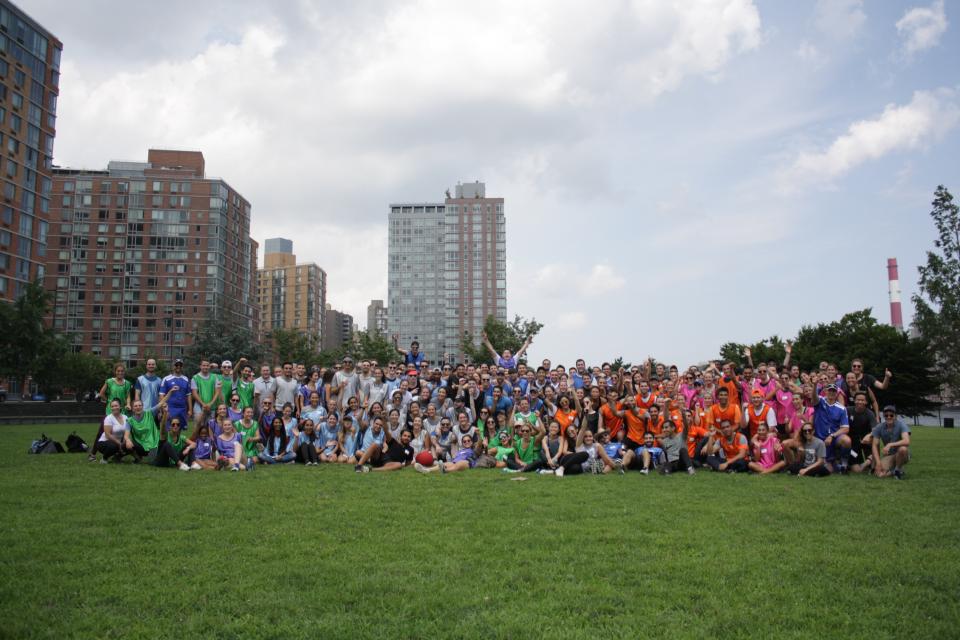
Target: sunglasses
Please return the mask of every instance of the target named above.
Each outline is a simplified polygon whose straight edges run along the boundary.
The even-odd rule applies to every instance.
[[[888,412],[889,413],[884,413],[884,417],[895,417],[895,415],[897,414]]]
[[[803,429],[802,432],[805,433],[813,433],[813,430],[811,429]]]

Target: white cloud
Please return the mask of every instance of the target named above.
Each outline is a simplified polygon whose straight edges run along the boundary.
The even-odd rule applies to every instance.
[[[937,0],[928,7],[915,7],[907,10],[896,24],[897,32],[901,39],[903,52],[908,56],[933,47],[939,43],[941,37],[948,27],[943,0]]]
[[[816,5],[814,21],[818,29],[828,36],[837,40],[851,39],[858,35],[864,26],[867,17],[863,9],[863,0],[818,0]]]
[[[608,263],[595,263],[587,271],[572,263],[548,263],[540,267],[536,272],[533,279],[534,291],[548,298],[561,298],[566,296],[585,297],[595,297],[608,294],[623,289],[627,279]]]
[[[804,39],[796,49],[795,54],[799,59],[813,68],[817,68],[823,65],[827,59],[818,47]]]
[[[956,89],[943,88],[933,91],[916,91],[908,105],[889,104],[877,118],[854,122],[843,135],[836,138],[825,150],[800,153],[789,168],[779,174],[780,187],[788,192],[807,184],[824,183],[841,176],[865,162],[878,159],[892,152],[922,148],[939,139],[960,122],[960,108]]]
[[[571,312],[562,312],[557,318],[557,325],[560,329],[567,330],[573,330],[583,328],[587,323],[587,318],[585,313],[581,311],[575,311]]]

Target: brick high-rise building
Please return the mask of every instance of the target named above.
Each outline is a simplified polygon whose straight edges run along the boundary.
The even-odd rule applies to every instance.
[[[199,324],[213,314],[259,335],[259,308],[256,297],[257,243],[249,236],[251,204],[221,178],[206,178],[204,157],[200,152],[150,149],[147,162],[110,162],[106,170],[55,168],[45,286],[56,294],[51,321],[56,329],[73,335],[74,348],[135,365],[149,355],[169,359],[182,354]]]
[[[320,344],[323,328],[326,300],[326,272],[314,263],[298,263],[292,249],[292,241],[282,238],[272,238],[265,241],[264,267],[258,271],[259,301],[261,312],[261,329],[264,335],[274,329],[294,329],[301,333],[314,335]]]
[[[506,242],[504,198],[486,198],[484,182],[457,184],[453,197],[448,192],[444,203],[390,204],[389,225],[388,285],[389,331],[398,335],[398,345],[404,349],[416,338],[431,363],[463,361],[462,339],[467,331],[477,340],[487,315],[506,322]]]
[[[0,168],[2,195],[0,202],[0,302],[17,298],[25,284],[44,277],[45,261],[49,255],[48,240],[52,159],[54,143],[62,43],[9,1],[0,0],[0,146],[3,156]]]

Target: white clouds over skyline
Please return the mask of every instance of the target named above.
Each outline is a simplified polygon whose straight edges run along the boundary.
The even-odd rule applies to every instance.
[[[558,359],[645,356],[651,345],[633,344],[637,336],[655,336],[661,356],[688,362],[710,356],[725,341],[795,331],[801,322],[834,319],[851,304],[883,305],[884,280],[876,298],[819,300],[801,315],[772,305],[767,318],[703,315],[743,293],[727,283],[755,282],[774,292],[824,249],[798,230],[814,210],[850,207],[847,198],[868,201],[876,192],[869,179],[903,185],[883,198],[890,202],[952,178],[942,160],[931,174],[923,160],[955,157],[958,95],[957,45],[937,24],[943,9],[850,0],[768,4],[739,0],[667,3],[651,0],[586,5],[572,2],[484,3],[482,7],[436,0],[389,3],[303,0],[291,3],[168,0],[161,10],[135,2],[32,0],[26,10],[65,42],[54,161],[63,166],[103,168],[109,160],[144,160],[150,146],[203,150],[210,174],[224,177],[253,204],[252,235],[260,242],[272,236],[292,237],[298,260],[317,262],[329,275],[328,301],[362,321],[370,298],[386,298],[387,205],[393,201],[436,200],[459,180],[484,180],[489,194],[506,198],[509,315],[535,316],[546,325],[530,355]],[[901,45],[924,51],[925,67],[873,75]],[[883,238],[904,236],[888,228],[870,246],[887,253]],[[902,157],[912,170],[885,167],[881,159]],[[650,307],[679,296],[669,315]],[[905,274],[910,260],[898,249]]]

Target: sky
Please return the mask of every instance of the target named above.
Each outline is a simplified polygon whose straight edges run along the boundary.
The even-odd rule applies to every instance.
[[[252,236],[259,242],[274,236],[292,238],[298,260],[317,262],[328,274],[328,301],[364,326],[368,301],[387,298],[387,214],[390,201],[437,201],[459,181],[484,180],[489,196],[504,197],[507,222],[508,312],[545,323],[528,354],[564,363],[653,357],[682,366],[717,356],[721,344],[795,335],[801,326],[837,320],[845,313],[871,306],[878,321],[889,322],[886,259],[898,258],[906,322],[919,266],[936,238],[929,206],[938,183],[960,195],[960,0],[771,2],[742,0],[581,2],[371,2],[367,1],[189,2],[20,0],[19,6],[64,42],[54,163],[64,167],[104,168],[109,160],[145,161],[148,147],[203,150],[208,175],[223,177],[252,203]]]

